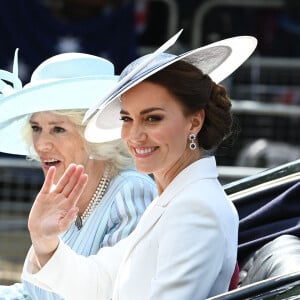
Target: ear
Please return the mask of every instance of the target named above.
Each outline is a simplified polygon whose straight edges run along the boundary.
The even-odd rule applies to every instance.
[[[191,115],[191,126],[190,130],[197,134],[201,129],[203,125],[205,118],[205,111],[206,110],[202,109]]]

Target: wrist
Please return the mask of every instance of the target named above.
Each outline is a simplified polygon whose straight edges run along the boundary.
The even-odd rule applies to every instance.
[[[58,237],[50,238],[35,238],[31,236],[32,241],[32,245],[34,249],[35,254],[38,260],[40,266],[42,267],[45,265],[55,252],[58,247],[60,241]]]

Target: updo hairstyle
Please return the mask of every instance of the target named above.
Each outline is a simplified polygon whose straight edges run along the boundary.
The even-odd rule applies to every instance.
[[[146,81],[161,85],[167,89],[183,107],[185,116],[187,116],[200,110],[205,109],[205,120],[202,128],[197,136],[199,146],[206,150],[211,150],[216,148],[224,139],[230,135],[232,126],[231,102],[225,88],[223,86],[212,81],[208,75],[204,75],[203,72],[191,64],[181,60],[174,63],[154,74],[145,80]]]

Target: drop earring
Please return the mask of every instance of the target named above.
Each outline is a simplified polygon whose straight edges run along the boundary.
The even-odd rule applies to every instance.
[[[189,147],[191,150],[195,150],[197,148],[197,144],[195,142],[196,138],[196,134],[192,133],[189,135],[189,139],[190,141]]]

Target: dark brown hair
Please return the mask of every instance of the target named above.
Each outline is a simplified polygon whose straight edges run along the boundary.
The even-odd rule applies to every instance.
[[[184,113],[188,115],[202,109],[205,109],[205,120],[203,126],[198,135],[198,140],[199,146],[206,150],[210,150],[213,149],[221,143],[226,137],[230,135],[232,126],[231,102],[225,88],[221,85],[217,84],[211,80],[211,78],[193,65],[183,61],[178,61],[165,68],[146,79],[147,81],[164,86],[175,98],[181,104],[184,109]]]

